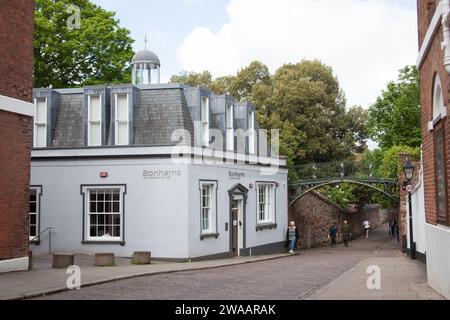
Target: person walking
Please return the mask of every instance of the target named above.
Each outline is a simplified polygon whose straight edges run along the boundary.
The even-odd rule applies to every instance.
[[[392,229],[391,233],[392,231],[392,235],[395,239],[397,236],[397,227],[398,223],[396,219],[394,217],[393,220],[393,224],[391,228]]]
[[[335,247],[336,243],[336,239],[338,231],[336,222],[334,222],[329,228],[328,233],[329,231],[329,237],[331,245],[331,247]]]
[[[347,220],[345,220],[341,230],[343,238],[345,245],[345,247],[349,247],[349,241],[351,236],[351,232],[350,225],[349,225]]]
[[[288,252],[292,255],[294,254],[294,250],[296,250],[297,246],[297,242],[299,239],[299,233],[297,228],[295,222],[291,222],[288,228],[287,233],[287,239],[290,251]]]
[[[388,231],[389,235],[390,235],[394,236],[393,229],[394,223],[394,219],[392,216],[389,220],[389,227]]]
[[[363,223],[363,227],[366,235],[366,239],[369,239],[369,234],[371,226],[371,224],[369,220],[365,220]]]

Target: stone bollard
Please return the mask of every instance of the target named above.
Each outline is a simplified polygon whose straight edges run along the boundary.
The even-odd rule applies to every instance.
[[[60,254],[54,253],[56,254],[53,254],[52,268],[57,269],[65,269],[69,267],[70,266],[74,265],[74,254]]]
[[[132,263],[134,264],[141,265],[147,265],[151,264],[151,252],[134,252],[133,257]]]
[[[95,266],[99,266],[103,267],[108,266],[113,266],[115,265],[114,258],[114,253],[96,253],[95,256]]]

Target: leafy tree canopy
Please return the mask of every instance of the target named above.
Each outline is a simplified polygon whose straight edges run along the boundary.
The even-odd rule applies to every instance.
[[[113,83],[120,82],[130,82],[130,73],[128,69],[128,64],[133,55],[132,45],[133,41],[128,30],[119,26],[119,20],[115,19],[115,13],[106,11],[88,0],[36,0],[34,54],[34,87],[70,87],[88,84]],[[68,28],[67,22],[74,13],[67,9],[72,5],[79,6],[81,15],[81,25],[79,29]]]
[[[312,162],[324,162],[338,160],[343,160],[364,149],[367,138],[366,125],[367,112],[361,107],[354,107],[347,110],[345,97],[331,68],[318,61],[311,61],[305,60],[296,64],[287,64],[278,69],[274,74],[270,73],[268,67],[259,61],[254,61],[248,66],[238,71],[236,75],[212,79],[210,72],[206,71],[199,73],[187,72],[172,77],[171,82],[179,82],[194,86],[200,85],[209,88],[217,94],[229,94],[243,101],[247,101],[257,106],[258,120],[262,128],[269,130],[274,129],[280,129],[280,153],[288,157],[290,165],[302,164]]]
[[[422,141],[421,137],[420,116],[420,97],[419,72],[415,66],[408,66],[399,71],[399,79],[395,82],[390,82],[386,88],[377,99],[374,105],[370,106],[369,113],[368,129],[370,137],[377,142],[382,149],[388,149],[396,145],[399,146],[420,147]]]

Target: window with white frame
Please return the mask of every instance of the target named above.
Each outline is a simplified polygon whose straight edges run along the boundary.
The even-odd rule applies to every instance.
[[[201,111],[202,131],[202,145],[206,147],[208,147],[210,142],[209,121],[209,98],[205,97],[201,97]]]
[[[264,183],[258,183],[257,186],[257,220],[258,224],[268,224],[275,223],[275,214],[274,210],[275,196],[275,188],[274,184]]]
[[[216,192],[217,184],[210,182],[201,182],[201,235],[214,234],[217,232],[216,223]]]
[[[255,152],[255,112],[253,111],[249,111],[248,120],[248,126],[249,148],[249,152],[250,154],[254,154]]]
[[[40,211],[39,213],[40,205],[39,203],[40,199],[40,188],[32,188],[34,187],[30,188],[29,201],[29,237],[30,241],[35,239],[39,234],[39,219]]]
[[[47,147],[47,98],[35,98],[35,106],[34,129],[34,147],[39,148],[43,148]]]
[[[115,145],[129,145],[129,107],[128,94],[116,94],[115,97]]]
[[[123,238],[123,213],[124,209],[123,207],[124,201],[123,196],[125,187],[85,187],[84,190],[86,209],[85,207],[86,217],[85,215],[87,240],[92,241],[121,241]]]
[[[101,118],[101,103],[102,105],[101,95],[89,95],[88,98],[88,146],[102,146],[102,134],[101,125],[102,127]]]
[[[436,75],[434,82],[433,103],[433,121],[435,121],[441,117],[441,118],[446,116],[447,115],[446,111],[446,107],[444,104],[441,81],[439,75]]]
[[[234,151],[234,109],[233,105],[227,105],[226,116],[226,147],[228,151]]]

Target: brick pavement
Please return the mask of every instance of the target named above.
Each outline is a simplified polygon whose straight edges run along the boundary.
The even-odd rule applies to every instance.
[[[336,298],[349,299],[355,298],[368,299],[384,298],[389,299],[440,299],[440,297],[426,285],[424,267],[420,262],[411,262],[401,254],[389,239],[386,227],[374,232],[369,240],[360,239],[351,243],[351,247],[324,248],[304,251],[299,255],[284,259],[273,260],[243,265],[229,266],[199,271],[188,271],[170,274],[163,274],[108,283],[75,291],[66,292],[41,298],[42,299],[132,299],[143,300],[147,299],[160,300],[170,299],[177,300],[273,300],[324,299],[333,298],[331,293],[347,289],[348,296],[336,296]],[[367,277],[364,267],[366,263],[373,264],[372,259],[385,258],[382,268],[389,268],[387,274],[391,274],[398,266],[403,277],[393,276],[392,280],[387,279],[392,284],[391,297],[383,292],[383,296],[376,295],[368,296],[362,288],[366,285]],[[350,284],[346,287],[333,286],[335,278],[347,282],[345,278],[352,270],[355,272]],[[329,296],[320,296],[326,293],[328,287],[331,291]],[[416,295],[410,293],[414,286]],[[364,273],[359,270],[360,265]]]
[[[257,257],[178,264],[163,264],[148,266],[129,266],[123,261],[116,267],[99,268],[87,267],[82,268],[83,284],[90,285],[102,278],[106,283],[84,287],[80,290],[68,291],[42,297],[37,299],[69,300],[76,299],[134,299],[143,300],[147,299],[160,300],[170,299],[179,300],[286,300],[309,299],[440,299],[440,297],[426,285],[424,265],[419,262],[412,262],[402,255],[390,240],[387,234],[387,229],[383,228],[373,233],[369,240],[361,239],[352,242],[350,247],[325,248],[303,251],[298,255],[293,257],[282,255],[267,257]],[[39,269],[33,272],[0,275],[0,298],[6,298],[5,289],[11,293],[16,292],[16,298],[24,296],[24,292],[34,295],[44,288],[55,288],[65,282],[67,276],[63,270]],[[365,288],[367,279],[366,266],[378,263],[385,272],[382,280],[383,292],[368,292]],[[154,275],[134,277],[152,272]],[[124,276],[125,280],[111,281]],[[203,269],[192,271],[193,267]],[[266,258],[270,260],[258,261]],[[286,257],[281,259],[273,258]]]

